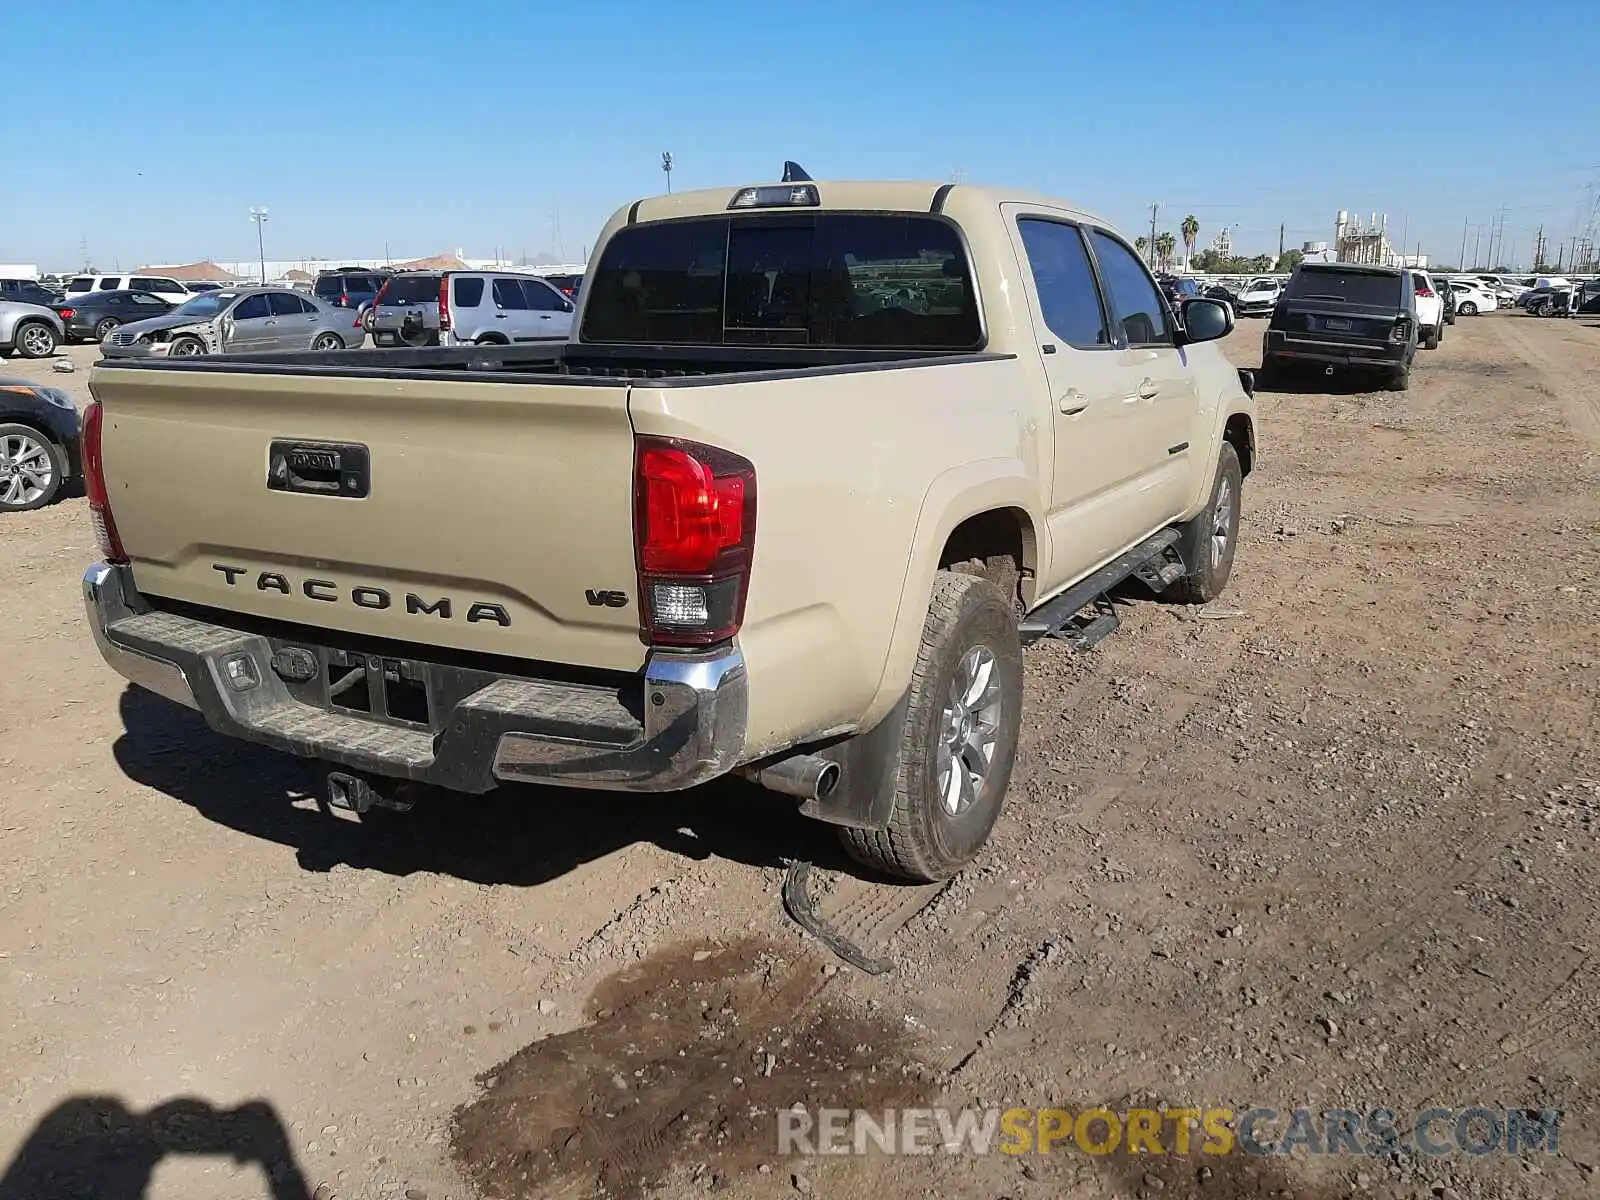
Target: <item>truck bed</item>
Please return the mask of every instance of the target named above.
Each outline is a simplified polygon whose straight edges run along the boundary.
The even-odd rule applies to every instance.
[[[690,346],[578,345],[559,338],[542,343],[454,347],[403,347],[331,352],[303,351],[176,358],[103,359],[104,365],[124,369],[230,374],[240,373],[338,377],[439,378],[486,382],[599,382],[668,384],[688,380],[728,383],[735,377],[756,380],[999,360],[1011,355],[914,349],[870,350],[764,346]]]

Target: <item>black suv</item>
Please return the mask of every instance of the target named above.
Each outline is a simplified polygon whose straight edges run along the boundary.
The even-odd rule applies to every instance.
[[[34,279],[0,278],[0,300],[19,302],[48,306],[60,299],[60,293],[50,290]]]
[[[374,300],[388,276],[388,272],[361,268],[342,268],[320,271],[312,288],[317,298],[330,305],[362,310]]]
[[[1317,263],[1298,266],[1273,311],[1264,340],[1262,366],[1263,384],[1282,377],[1292,367],[1320,366],[1329,375],[1338,367],[1382,375],[1389,389],[1406,390],[1417,348],[1418,324],[1412,272],[1401,268],[1338,263]]]

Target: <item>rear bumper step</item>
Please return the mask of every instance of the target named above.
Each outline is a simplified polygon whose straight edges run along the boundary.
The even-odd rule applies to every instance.
[[[228,735],[365,772],[477,793],[504,781],[542,782],[612,790],[669,791],[692,787],[728,772],[741,761],[746,724],[746,670],[737,647],[682,654],[652,653],[642,673],[621,687],[492,675],[423,661],[354,656],[312,645],[286,646],[257,634],[151,609],[136,590],[128,567],[97,563],[82,580],[86,611],[98,648],[108,664],[133,683],[200,712],[213,729]],[[430,700],[427,723],[403,721],[336,709],[327,698],[350,691],[342,684],[325,687],[306,664],[348,675],[352,656],[369,675],[370,713],[392,712],[382,699],[385,676],[405,679]]]

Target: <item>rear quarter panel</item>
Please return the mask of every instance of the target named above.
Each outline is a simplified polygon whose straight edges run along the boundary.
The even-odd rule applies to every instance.
[[[1030,381],[1015,358],[727,384],[634,388],[629,403],[636,433],[688,439],[727,448],[753,461],[757,475],[757,528],[749,599],[740,638],[751,678],[747,756],[760,755],[825,731],[870,727],[896,702],[908,683],[938,556],[951,529],[968,515],[994,507],[1019,507],[1042,532],[1040,434]]]

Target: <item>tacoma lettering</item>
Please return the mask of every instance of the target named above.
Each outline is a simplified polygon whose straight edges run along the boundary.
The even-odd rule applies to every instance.
[[[307,578],[297,581],[299,593],[308,599],[326,603],[349,603],[368,610],[381,611],[397,607],[392,592],[372,585],[357,585],[344,592],[330,579]],[[452,620],[456,609],[456,602],[450,597],[425,598],[410,592],[404,594],[403,605],[406,614]],[[497,602],[473,601],[466,606],[464,620],[468,623],[493,623],[505,629],[513,624],[508,610]],[[295,595],[295,589],[289,577],[280,572],[265,571],[254,573],[255,590],[277,592],[286,596]],[[228,587],[240,586],[240,581],[253,573],[247,568],[214,562],[210,567],[222,576]]]

